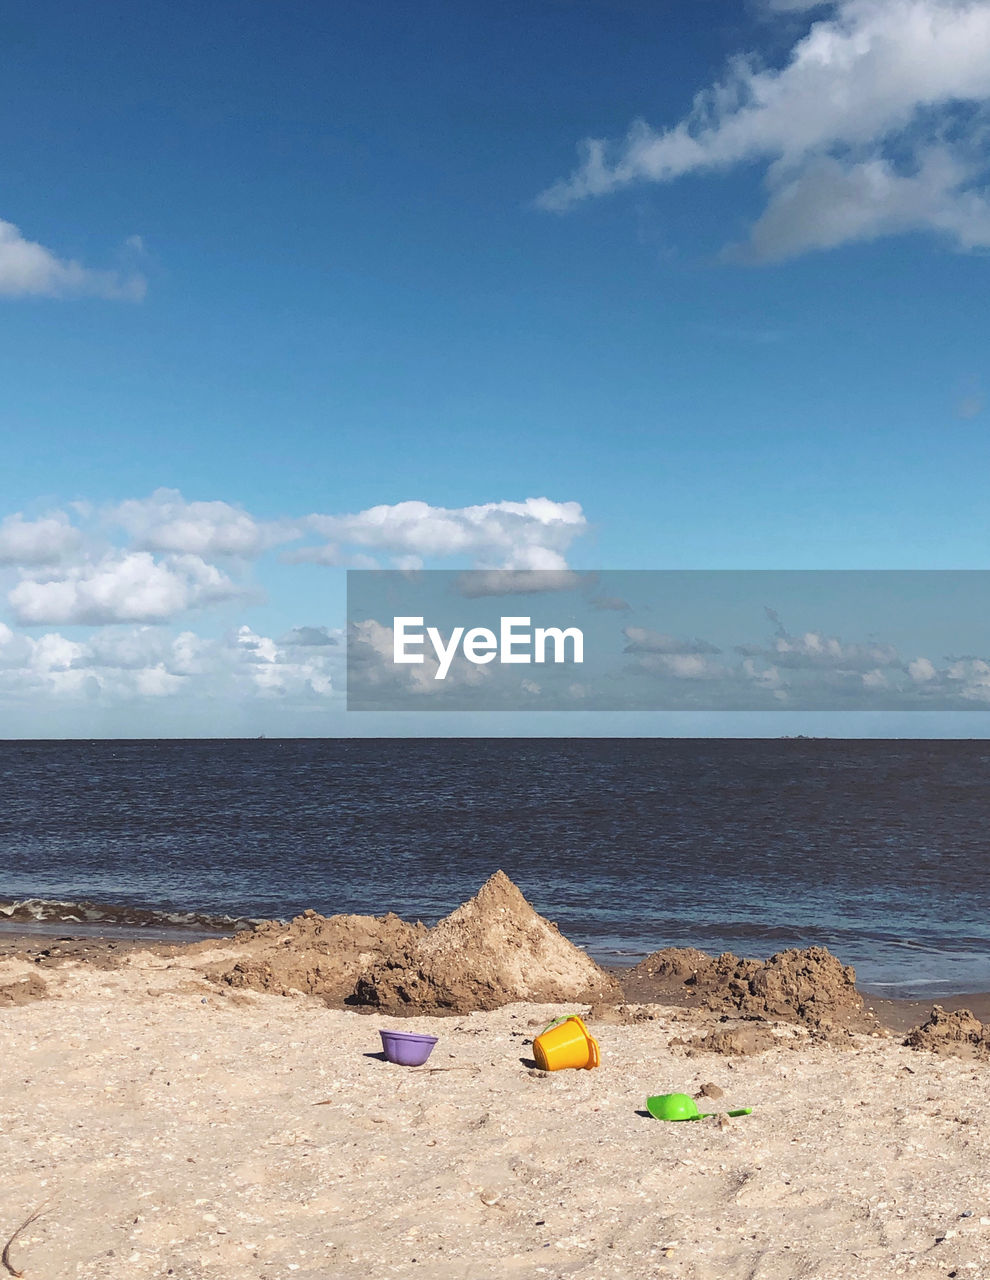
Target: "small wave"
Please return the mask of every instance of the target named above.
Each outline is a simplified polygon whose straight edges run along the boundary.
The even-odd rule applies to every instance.
[[[263,922],[254,918],[227,915],[212,915],[204,913],[157,910],[120,904],[100,904],[88,901],[71,901],[41,898],[28,898],[16,901],[0,902],[0,921],[27,924],[46,922],[58,923],[97,924],[118,927],[155,929],[166,926],[201,931],[206,930],[227,933],[256,927]]]
[[[944,980],[936,977],[931,978],[911,977],[910,979],[888,980],[872,979],[864,982],[863,986],[872,990],[881,988],[888,989],[916,989],[924,987],[934,987],[939,986],[944,987]]]

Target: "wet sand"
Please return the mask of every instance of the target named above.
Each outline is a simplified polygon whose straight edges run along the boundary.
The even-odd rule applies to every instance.
[[[220,943],[230,940],[230,935],[209,934],[177,929],[170,932],[159,930],[140,931],[123,929],[110,932],[101,927],[82,933],[73,931],[71,925],[59,924],[41,924],[27,928],[0,928],[0,959],[26,958],[42,966],[56,965],[69,960],[81,960],[100,968],[113,967],[124,956],[139,950],[145,950],[163,954],[172,954],[183,948],[205,941]]]

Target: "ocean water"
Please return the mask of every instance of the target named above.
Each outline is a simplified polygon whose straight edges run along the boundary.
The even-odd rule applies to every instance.
[[[662,946],[685,945],[762,957],[789,946],[825,945],[856,968],[860,984],[881,994],[931,996],[990,989],[990,745],[977,741],[407,739],[380,740],[0,742],[0,929],[46,919],[66,931],[133,928],[195,932],[238,919],[288,917],[310,906],[322,912],[396,913],[432,923],[472,894],[495,868],[505,869],[534,905],[602,963],[627,964]]]

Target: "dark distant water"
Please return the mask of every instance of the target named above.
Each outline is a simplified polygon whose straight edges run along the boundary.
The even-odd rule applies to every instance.
[[[499,867],[571,938],[607,964],[629,962],[661,946],[690,945],[763,957],[784,947],[823,944],[856,968],[862,984],[888,994],[932,995],[990,989],[990,743],[779,740],[404,740],[0,742],[0,920],[49,916],[167,924],[134,908],[169,913],[177,926],[196,924],[185,913],[232,917],[288,917],[310,906],[324,913],[394,911],[433,922],[472,894]],[[30,899],[97,903],[110,912],[29,905],[12,912],[10,904]]]

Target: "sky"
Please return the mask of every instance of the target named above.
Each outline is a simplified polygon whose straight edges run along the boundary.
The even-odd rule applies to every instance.
[[[325,6],[287,2],[57,6],[43,2],[4,11],[0,87],[0,737],[541,733],[988,734],[990,715],[444,714],[347,713],[343,700],[346,569],[985,569],[990,305],[990,0],[549,0]],[[788,625],[815,634],[824,624],[813,610]]]

